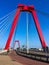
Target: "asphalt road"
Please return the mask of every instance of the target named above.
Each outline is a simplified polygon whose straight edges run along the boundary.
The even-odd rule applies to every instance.
[[[24,65],[49,65],[48,63],[43,62],[31,59],[28,59],[28,58],[17,55],[15,51],[13,51],[9,53],[10,58],[14,61],[18,62]]]

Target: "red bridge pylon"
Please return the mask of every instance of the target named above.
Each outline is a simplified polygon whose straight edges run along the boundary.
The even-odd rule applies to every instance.
[[[34,10],[34,6],[27,6],[22,4],[18,4],[17,10],[12,24],[8,38],[4,49],[8,50],[8,49],[10,45],[11,40],[14,32],[15,26],[16,28],[18,18],[21,11],[26,11],[32,13],[32,14],[36,28],[39,36],[39,38],[41,42],[42,48],[45,50],[47,48],[46,44],[44,40],[44,38],[42,34],[42,33],[38,20],[35,9]]]
[[[17,42],[18,44],[18,48],[20,48],[20,44],[19,40],[16,40],[14,41],[13,50],[16,44]]]

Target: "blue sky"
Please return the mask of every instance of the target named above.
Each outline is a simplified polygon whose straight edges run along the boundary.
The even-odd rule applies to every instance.
[[[27,0],[25,1],[25,0],[0,0],[0,20],[4,16],[10,12],[14,10],[14,12],[11,13],[11,15],[9,15],[9,17],[7,17],[7,19],[5,21],[3,20],[3,21],[0,21],[1,22],[0,24],[0,48],[4,48],[8,37],[8,35],[12,24],[12,22],[14,18],[15,12],[17,11],[15,10],[17,8],[17,6],[20,2],[21,4],[26,4],[26,5],[34,5],[34,8],[38,10],[49,14],[49,1],[48,0]],[[28,27],[29,28],[28,35],[29,38],[28,38],[28,45],[29,47],[41,48],[41,44],[36,30],[36,27],[35,27],[34,21],[32,17],[31,13],[28,13],[28,18],[29,19],[28,22],[30,23],[28,25],[30,26]],[[18,20],[17,28],[16,29],[15,39],[17,39],[20,40],[20,42],[22,46],[23,44],[26,44],[26,15],[27,13],[25,12],[21,12]],[[43,34],[44,38],[47,45],[49,47],[49,16],[47,16],[43,14],[36,11],[36,13],[40,24],[41,29]],[[13,46],[14,33],[12,38],[11,45],[10,46]],[[5,25],[3,26],[3,30],[1,31],[1,27],[2,25]],[[4,22],[3,24],[2,22]],[[2,24],[1,24],[2,23]],[[15,33],[15,32],[14,32]]]

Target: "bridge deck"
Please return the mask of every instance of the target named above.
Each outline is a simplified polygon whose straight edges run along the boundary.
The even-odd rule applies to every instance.
[[[23,65],[21,63],[10,60],[12,59],[7,55],[0,55],[0,65]]]
[[[21,63],[24,65],[49,65],[48,63],[37,61],[38,60],[28,59],[28,58],[17,55],[13,50],[10,54],[9,52],[9,57],[10,55],[11,59]]]

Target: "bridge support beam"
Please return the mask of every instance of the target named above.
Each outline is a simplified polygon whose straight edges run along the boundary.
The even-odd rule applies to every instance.
[[[22,4],[18,4],[18,7],[15,15],[14,20],[12,24],[10,32],[7,40],[6,45],[4,49],[7,50],[9,49],[9,46],[14,32],[15,26],[16,28],[18,18],[21,11],[24,11],[31,12],[33,17],[36,28],[41,42],[42,47],[44,50],[45,51],[46,50],[47,52],[47,48],[48,49],[44,40],[44,38],[42,34],[42,32],[40,28],[40,27],[37,16],[36,15],[36,11],[34,10],[34,6],[27,6]]]
[[[42,34],[42,33],[39,22],[38,21],[37,14],[36,16],[36,11],[34,10],[32,10],[32,14],[35,24],[37,30],[41,43],[42,47],[44,52],[48,52],[48,46],[47,48],[46,44],[44,40],[44,38]]]
[[[20,9],[17,9],[14,19],[14,20],[11,27],[10,31],[6,44],[4,49],[7,50],[9,49],[10,44],[14,31],[15,28],[17,24],[18,18],[20,13]]]

